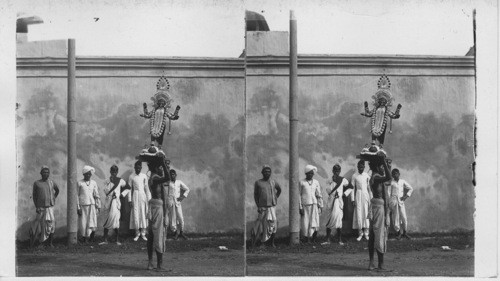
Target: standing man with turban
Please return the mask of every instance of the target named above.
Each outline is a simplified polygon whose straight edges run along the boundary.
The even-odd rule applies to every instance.
[[[317,170],[316,166],[306,165],[304,173],[305,171],[306,178],[299,183],[299,191],[300,195],[299,206],[299,211],[301,215],[301,235],[307,237],[307,243],[315,242],[318,230],[320,225],[319,218],[323,205],[320,183],[312,178]]]
[[[101,245],[108,244],[108,234],[109,230],[115,230],[116,244],[121,245],[119,241],[120,212],[121,207],[120,196],[121,192],[121,188],[126,186],[126,182],[122,178],[117,177],[118,171],[118,167],[114,164],[110,169],[110,175],[109,181],[106,181],[104,191],[106,195],[105,208],[108,209],[108,214],[104,224],[104,241],[98,244]]]
[[[271,246],[275,248],[274,240],[277,227],[277,223],[276,210],[277,200],[281,193],[281,188],[279,184],[270,178],[272,173],[271,167],[268,165],[264,165],[261,171],[263,178],[256,181],[254,185],[254,198],[258,211],[258,216],[251,231],[252,243],[252,247],[253,249],[258,239],[263,243],[267,242],[269,239],[271,242]]]
[[[326,191],[328,195],[327,204],[327,220],[326,227],[327,235],[326,239],[328,244],[330,241],[330,237],[332,229],[336,229],[338,237],[338,243],[341,245],[345,245],[342,241],[342,235],[341,231],[342,227],[343,209],[344,206],[342,198],[344,192],[344,188],[348,189],[349,185],[348,180],[340,176],[341,168],[340,164],[335,164],[332,169],[333,176],[331,180],[328,180],[327,185]]]
[[[30,232],[30,248],[34,245],[35,240],[39,240],[40,244],[47,240],[50,247],[53,247],[53,235],[55,231],[55,219],[53,207],[55,204],[55,200],[59,193],[59,189],[56,183],[49,179],[50,171],[47,166],[42,166],[40,173],[42,178],[42,179],[35,181],[33,185],[33,193],[32,195],[34,204],[36,208],[36,218],[31,227]]]
[[[84,177],[83,180],[78,181],[77,186],[78,201],[77,204],[77,210],[79,217],[79,230],[83,243],[94,240],[95,232],[97,225],[97,214],[100,210],[100,198],[97,183],[90,178],[95,171],[93,167],[86,165],[83,169],[82,173]]]
[[[357,171],[353,174],[351,182],[354,188],[354,192],[351,193],[351,199],[354,204],[353,229],[358,229],[358,235],[357,241],[361,241],[364,234],[365,240],[369,240],[369,222],[368,218],[369,208],[370,201],[372,197],[371,190],[369,187],[370,176],[364,171],[365,167],[365,160],[360,160],[357,165]]]
[[[151,195],[148,186],[148,180],[147,176],[143,173],[141,173],[142,167],[142,161],[137,161],[134,166],[135,173],[133,173],[129,176],[128,184],[131,188],[131,192],[128,193],[128,200],[131,207],[130,220],[130,229],[135,229],[135,238],[132,240],[136,241],[140,238],[138,237],[141,236],[143,240],[147,241],[146,234],[147,224],[148,202],[151,198]]]

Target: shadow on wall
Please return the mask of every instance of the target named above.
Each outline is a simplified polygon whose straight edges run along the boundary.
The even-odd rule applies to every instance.
[[[244,198],[244,174],[242,162],[243,148],[244,120],[242,115],[234,127],[223,113],[214,117],[207,115],[184,116],[190,123],[178,128],[178,134],[171,135],[166,140],[168,147],[167,156],[174,161],[176,169],[192,172],[205,173],[209,175],[209,181],[190,186],[192,192],[183,205],[186,214],[191,221],[185,223],[196,227],[186,230],[204,233],[242,230],[244,226],[243,207],[241,203]],[[67,151],[66,142],[67,126],[65,122],[65,109],[61,107],[62,102],[47,88],[30,96],[24,111],[17,111],[18,147],[22,149],[22,157],[19,161],[18,196],[18,234],[27,232],[28,221],[33,219],[33,203],[31,199],[31,187],[34,181],[39,178],[39,170],[42,165],[49,165],[52,172],[52,178],[57,181],[61,190],[56,207],[57,214],[56,221],[66,224],[66,205],[60,203],[66,199],[66,159]],[[90,106],[90,112],[79,111],[77,129],[77,156],[79,160],[96,168],[96,174],[93,178],[102,190],[100,182],[109,176],[108,169],[110,160],[119,166],[129,166],[131,170],[119,171],[126,175],[131,173],[133,163],[129,163],[143,147],[145,143],[149,143],[149,122],[139,117],[140,106],[126,104],[104,99],[100,103],[111,103],[98,108],[116,108],[107,115],[102,112],[94,115]],[[36,124],[38,119],[41,124],[50,124],[37,131],[31,129],[32,124]],[[99,216],[99,227],[102,228],[102,212]],[[51,109],[51,116],[47,114],[47,108]],[[83,100],[82,105],[90,102]],[[88,116],[103,116],[98,118]],[[105,194],[101,191],[102,199]]]

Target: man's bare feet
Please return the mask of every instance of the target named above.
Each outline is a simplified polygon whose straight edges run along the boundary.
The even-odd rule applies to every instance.
[[[394,271],[386,268],[385,268],[377,268],[376,271],[379,272],[391,272]]]
[[[370,262],[369,265],[368,270],[371,271],[376,270],[377,269],[373,263],[374,262]]]
[[[186,236],[181,232],[179,235],[179,237],[185,240],[188,240],[188,237]]]
[[[149,261],[148,263],[147,270],[153,270],[154,268],[152,261]]]
[[[167,269],[162,267],[158,267],[156,270],[156,271],[161,272],[170,272],[173,270],[171,269]]]

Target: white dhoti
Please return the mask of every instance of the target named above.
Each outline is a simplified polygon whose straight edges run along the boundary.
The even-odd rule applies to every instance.
[[[111,201],[111,203],[108,202],[107,204],[110,204],[108,215],[104,223],[104,228],[109,229],[118,229],[120,226],[120,215],[121,215],[120,211],[120,207],[121,203],[120,203],[119,199],[116,198]]]
[[[34,240],[40,240],[38,241],[43,242],[48,238],[50,234],[55,232],[55,218],[54,214],[53,207],[49,207],[45,208],[39,208],[40,212],[36,216],[36,217],[31,226],[30,231],[30,238]]]
[[[80,205],[82,213],[79,217],[79,232],[81,236],[85,237],[89,237],[92,232],[97,228],[97,214],[96,210],[95,205]]]
[[[182,209],[180,202],[178,202],[176,198],[169,196],[167,200],[168,221],[170,229],[173,232],[177,231],[177,226],[179,227],[179,231],[183,231],[184,227],[184,221]]]
[[[406,231],[407,229],[407,219],[405,207],[404,202],[399,202],[398,198],[395,196],[391,196],[390,200],[389,201],[389,206],[391,214],[391,219],[393,222],[395,231],[398,232],[401,227],[402,231]]]
[[[364,194],[361,194],[357,196],[355,201],[356,203],[353,216],[353,222],[352,227],[353,229],[357,229],[361,231],[363,228],[368,229],[370,225],[368,217],[369,209],[369,197],[368,193]]]
[[[339,197],[335,198],[334,195],[333,195],[328,198],[327,205],[327,220],[326,227],[332,229],[342,228],[343,208],[343,201],[341,197]]]
[[[303,236],[311,237],[312,236],[314,232],[319,230],[319,213],[317,204],[312,204],[310,205],[303,205],[304,216],[303,214],[301,217],[301,232]]]
[[[260,239],[262,242],[266,242],[270,238],[273,233],[276,233],[277,227],[276,207],[272,206],[270,207],[260,207],[258,217],[254,223],[254,225],[251,231],[251,235],[255,235],[256,239]]]
[[[132,207],[130,215],[130,221],[129,228],[137,231],[140,229],[146,229],[148,225],[147,220],[148,206],[147,197],[144,192],[134,191],[134,194],[132,198]]]

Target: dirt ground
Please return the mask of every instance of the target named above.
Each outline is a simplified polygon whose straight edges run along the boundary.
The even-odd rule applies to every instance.
[[[474,276],[474,233],[448,235],[418,236],[411,240],[403,239],[399,241],[393,238],[388,241],[388,251],[385,256],[385,267],[394,271],[387,273],[381,273],[367,270],[368,266],[367,241],[357,242],[354,237],[346,238],[347,242],[343,247],[337,244],[323,245],[319,243],[310,245],[302,245],[295,247],[287,246],[288,239],[277,239],[277,248],[256,248],[254,252],[247,250],[247,265],[246,274],[252,276],[385,276]],[[443,250],[441,246],[448,246],[452,250]],[[324,240],[320,236],[320,243]]]
[[[244,239],[242,235],[203,237],[193,237],[189,240],[167,240],[167,251],[164,255],[163,266],[168,269],[173,269],[169,272],[161,272],[146,270],[148,260],[146,246],[146,242],[141,240],[134,242],[131,237],[121,241],[123,245],[119,246],[113,243],[99,246],[97,242],[86,245],[79,245],[73,248],[67,248],[64,241],[57,241],[54,248],[37,248],[33,250],[28,249],[27,243],[17,243],[16,264],[17,276],[136,276],[240,276],[244,274]],[[219,250],[219,246],[225,246],[229,249],[225,251]],[[154,256],[154,264],[156,267],[156,256]]]
[[[246,274],[252,276],[429,276],[474,276],[474,233],[463,234],[414,235],[414,240],[397,240],[390,238],[388,242],[388,252],[385,256],[385,265],[394,272],[382,273],[367,270],[368,262],[367,241],[357,242],[354,237],[347,237],[345,246],[341,246],[335,243],[330,245],[312,244],[289,247],[287,238],[276,239],[277,248],[256,248],[254,252],[247,248],[246,256]],[[34,250],[29,250],[26,243],[18,243],[16,259],[17,263],[17,277],[30,276],[243,276],[245,267],[245,261],[243,245],[243,235],[230,235],[228,236],[194,237],[187,241],[180,241],[167,240],[167,252],[164,257],[164,265],[171,272],[146,271],[147,262],[146,241],[133,242],[131,238],[125,239],[120,247],[112,243],[102,246],[92,243],[88,245],[79,245],[73,248],[66,248],[64,241],[56,241],[55,248],[38,248]],[[228,251],[220,251],[218,246],[227,246]],[[441,246],[449,246],[451,250],[444,251]],[[318,237],[321,243],[324,237]]]

